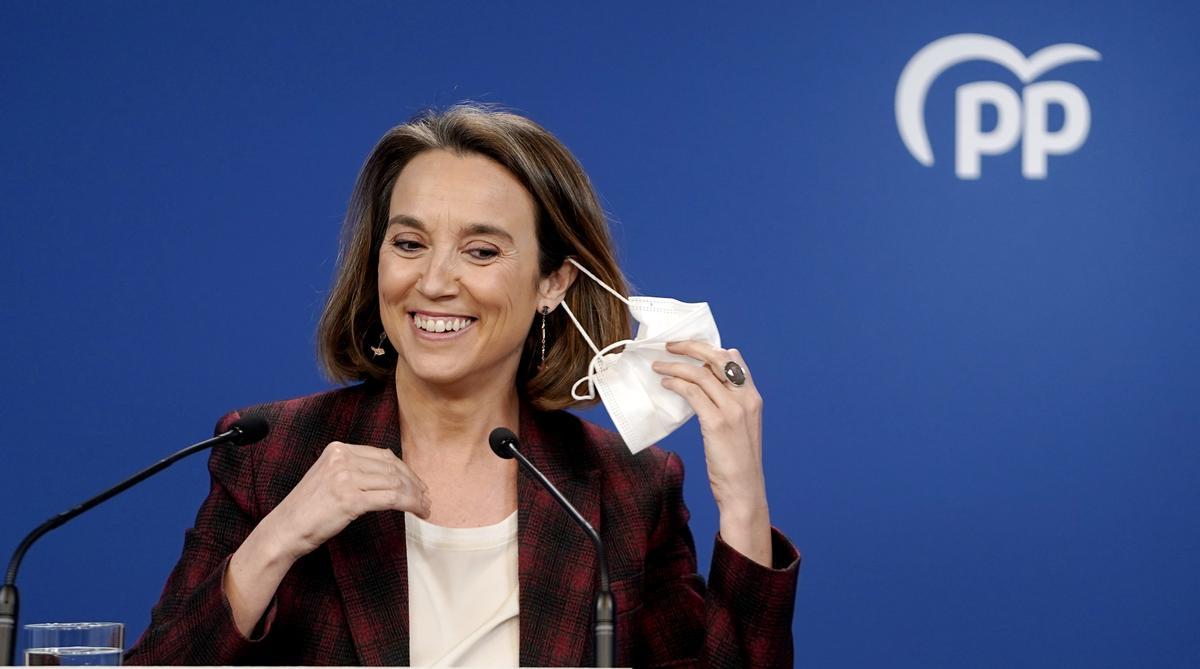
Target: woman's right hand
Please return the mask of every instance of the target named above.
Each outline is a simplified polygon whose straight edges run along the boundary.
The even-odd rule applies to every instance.
[[[393,510],[406,511],[428,519],[431,508],[427,487],[403,461],[386,449],[334,441],[330,443],[300,481],[276,508],[263,518],[231,558],[224,580],[224,588],[238,630],[247,638],[270,603],[280,582],[296,560],[314,550],[339,533],[356,518],[370,511]]]
[[[327,445],[318,459],[283,501],[260,522],[260,528],[271,537],[285,557],[293,561],[311,552],[339,533],[354,520],[367,512],[387,510],[407,511],[424,518],[428,517],[431,505],[427,487],[403,461],[387,449],[335,441]]]

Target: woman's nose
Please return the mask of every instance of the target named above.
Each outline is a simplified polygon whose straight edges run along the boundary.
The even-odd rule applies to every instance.
[[[434,299],[456,295],[458,290],[458,269],[456,258],[453,253],[438,254],[434,253],[429,256],[429,261],[416,285],[418,292],[423,296],[429,299]]]

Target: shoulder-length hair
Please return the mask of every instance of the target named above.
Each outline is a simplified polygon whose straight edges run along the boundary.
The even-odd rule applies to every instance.
[[[339,383],[391,379],[397,358],[388,344],[387,355],[375,357],[368,348],[376,345],[383,330],[378,300],[377,266],[387,222],[391,190],[399,173],[411,159],[422,152],[440,149],[459,154],[479,154],[501,164],[521,182],[537,203],[536,234],[539,250],[539,272],[544,277],[561,266],[569,255],[619,292],[627,295],[627,288],[616,259],[608,225],[593,187],[579,162],[553,135],[526,117],[473,104],[461,104],[444,111],[426,111],[387,132],[370,153],[357,178],[344,223],[336,275],[316,333],[319,360],[328,377]],[[560,308],[548,315],[545,360],[541,365],[541,332],[539,319],[532,318],[516,380],[518,389],[539,409],[550,410],[591,403],[572,399],[571,385],[585,374],[593,352]],[[581,274],[564,296],[569,306],[593,340],[601,345],[630,337],[630,320],[625,305]]]

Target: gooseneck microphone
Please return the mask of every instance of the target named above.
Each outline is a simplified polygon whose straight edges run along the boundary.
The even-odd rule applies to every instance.
[[[608,568],[604,546],[597,532],[564,496],[518,449],[519,443],[518,437],[508,428],[501,427],[493,430],[489,436],[489,445],[495,454],[504,459],[516,458],[520,465],[540,483],[584,531],[595,545],[597,555],[599,586],[596,600],[593,630],[596,662],[597,667],[613,667],[616,646],[615,631],[616,608],[610,585]]]
[[[156,463],[69,510],[50,518],[25,536],[16,549],[9,562],[4,583],[0,588],[0,658],[6,667],[14,665],[15,641],[19,604],[19,596],[15,583],[18,569],[25,553],[35,541],[47,533],[85,512],[164,469],[182,458],[200,451],[223,444],[246,445],[258,442],[269,433],[269,425],[265,419],[256,415],[249,415],[238,420],[225,432],[181,450]]]

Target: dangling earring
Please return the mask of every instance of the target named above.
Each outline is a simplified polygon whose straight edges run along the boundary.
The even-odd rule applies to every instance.
[[[369,347],[374,357],[379,357],[383,356],[387,353],[383,347],[383,342],[386,341],[387,336],[385,331],[381,332],[379,340],[377,345]]]
[[[550,311],[549,307],[543,306],[540,311],[541,315],[541,351],[539,368],[544,365],[546,356],[546,325],[547,315]]]

